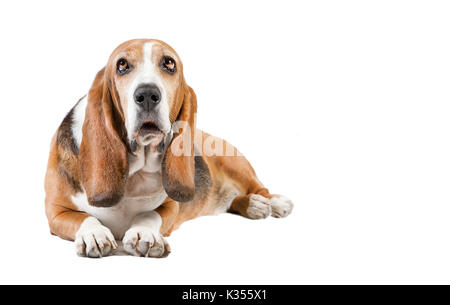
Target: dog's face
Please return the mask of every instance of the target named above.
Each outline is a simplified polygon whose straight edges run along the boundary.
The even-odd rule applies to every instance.
[[[182,64],[178,55],[171,47],[161,41],[148,39],[126,41],[116,48],[111,55],[106,66],[97,75],[89,91],[85,122],[83,126],[83,137],[78,158],[80,162],[80,180],[88,196],[89,204],[96,206],[112,206],[122,198],[127,180],[129,167],[128,152],[134,152],[139,144],[143,146],[162,144],[165,151],[161,166],[162,181],[167,194],[173,199],[179,201],[188,201],[193,198],[195,185],[195,167],[193,141],[195,125],[196,99],[194,91],[185,83]],[[173,152],[173,147],[184,147],[182,155]],[[175,122],[188,123],[182,128],[176,128]]]
[[[142,40],[129,41],[122,44],[114,50],[108,62],[108,69],[113,86],[117,92],[119,102],[122,109],[128,140],[133,151],[136,145],[147,145],[152,142],[159,141],[171,131],[171,125],[175,120],[180,106],[180,98],[183,94],[183,85],[184,81],[181,60],[175,51],[165,43],[157,40]]]

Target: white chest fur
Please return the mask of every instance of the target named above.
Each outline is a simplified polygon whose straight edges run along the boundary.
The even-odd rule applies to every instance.
[[[167,196],[162,185],[161,172],[161,154],[157,152],[155,148],[149,145],[145,147],[139,147],[135,156],[130,154],[129,159],[130,163],[129,176],[124,196],[118,204],[112,207],[104,208],[96,207],[89,205],[85,192],[79,193],[72,197],[72,201],[80,211],[83,211],[95,217],[105,226],[109,228],[117,240],[121,240],[136,216],[144,212],[152,211],[161,205]]]

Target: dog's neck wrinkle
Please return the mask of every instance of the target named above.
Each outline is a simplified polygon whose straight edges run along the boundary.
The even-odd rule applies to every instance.
[[[161,171],[162,153],[158,152],[155,147],[147,146],[143,147],[139,146],[134,154],[129,154],[129,159],[130,165],[129,176],[131,176],[138,172],[153,173],[157,173]]]
[[[162,154],[157,152],[151,147],[144,147],[142,148],[138,148],[136,155],[130,155],[130,172],[126,188],[125,197],[128,198],[145,198],[153,196],[162,192],[164,192],[162,184],[161,167]]]
[[[142,171],[149,173],[154,173],[161,172],[162,154],[163,153],[158,152],[157,147],[150,146],[146,146],[148,147],[145,147],[145,163],[143,169],[142,167]]]

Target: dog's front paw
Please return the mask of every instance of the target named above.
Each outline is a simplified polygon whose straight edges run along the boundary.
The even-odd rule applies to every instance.
[[[169,245],[159,232],[156,232],[151,228],[143,226],[137,226],[129,229],[125,234],[123,241],[123,246],[124,250],[130,254],[135,256],[150,257],[165,257],[170,253],[170,249]]]
[[[75,243],[76,251],[79,256],[85,256],[95,258],[107,256],[112,250],[117,248],[117,244],[113,235],[109,229],[101,224],[95,217],[90,217],[85,219],[76,234]]]
[[[278,218],[286,217],[287,216],[291,213],[293,208],[293,204],[291,200],[283,196],[279,195],[274,195],[270,200],[271,205],[272,209],[272,216]]]

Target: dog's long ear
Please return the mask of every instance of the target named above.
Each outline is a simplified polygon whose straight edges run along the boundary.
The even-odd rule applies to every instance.
[[[81,183],[86,192],[89,204],[100,207],[106,207],[111,206],[118,202],[123,196],[128,173],[127,148],[123,140],[123,119],[120,114],[119,104],[113,101],[114,88],[110,88],[111,83],[108,79],[104,67],[97,75],[89,92],[87,105],[85,119],[82,131],[83,136],[79,154],[80,170],[80,177]]]
[[[194,91],[189,86],[185,85],[183,102],[176,120],[174,123],[173,138],[170,145],[167,149],[165,156],[162,163],[162,181],[166,192],[170,198],[180,202],[185,202],[193,199],[195,190],[195,166],[194,145],[195,117],[197,109],[197,101]]]

